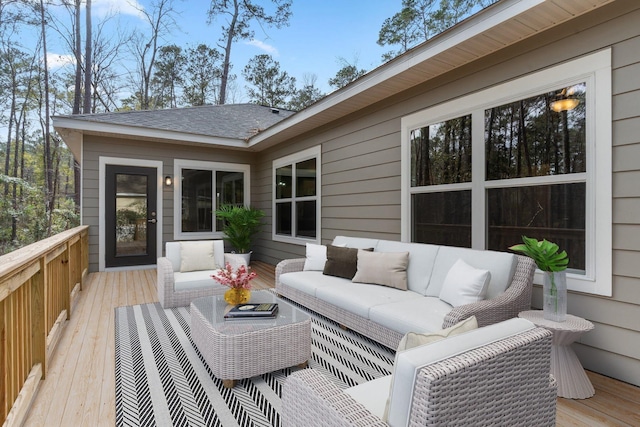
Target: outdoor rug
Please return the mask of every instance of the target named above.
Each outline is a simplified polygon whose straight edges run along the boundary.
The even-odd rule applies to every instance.
[[[240,381],[232,390],[224,388],[220,379],[215,378],[190,339],[190,321],[189,306],[165,310],[158,303],[115,308],[115,370],[116,426],[280,426],[281,393],[285,377],[299,368],[291,368]],[[342,330],[336,323],[310,312],[312,320],[312,357],[308,367],[320,370],[342,389],[391,373],[394,355],[392,351],[354,332]]]

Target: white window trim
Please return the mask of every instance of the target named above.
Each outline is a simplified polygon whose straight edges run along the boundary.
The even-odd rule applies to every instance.
[[[244,195],[244,205],[249,207],[250,201],[250,165],[246,164],[227,163],[178,159],[174,159],[174,207],[173,211],[174,225],[174,240],[221,239],[224,235],[221,231],[203,232],[183,232],[181,228],[182,220],[182,169],[212,170],[212,192],[216,190],[216,171],[233,172],[240,172],[244,173],[244,183],[243,187]]]
[[[313,243],[320,244],[321,238],[321,146],[320,145],[274,160],[272,164],[272,230],[272,240],[280,242],[302,245],[309,243]],[[276,186],[275,181],[276,173],[276,169],[284,166],[301,162],[312,158],[316,158],[316,196],[299,198],[294,196],[291,199],[292,202],[297,201],[312,200],[316,200],[316,238],[285,236],[276,234]],[[295,232],[295,203],[292,204],[292,232]],[[294,176],[291,182],[295,181]],[[295,184],[293,190],[295,191]]]
[[[408,242],[411,238],[411,194],[425,190],[414,191],[411,187],[410,146],[410,133],[413,129],[472,113],[472,157],[481,160],[473,162],[472,170],[473,182],[461,185],[473,189],[472,194],[474,206],[482,205],[486,188],[491,188],[493,183],[484,181],[484,110],[583,81],[587,82],[587,127],[586,220],[586,275],[567,273],[567,285],[570,290],[606,296],[612,296],[612,129],[611,48],[579,58],[418,112],[402,118],[401,123],[401,239]],[[485,248],[485,214],[483,209],[474,209],[472,220],[472,247],[478,249]],[[583,180],[584,174],[547,177],[548,182],[571,182],[576,179]],[[513,179],[510,185],[526,185],[530,182],[529,178]],[[454,185],[448,186],[433,186],[433,190],[453,189]],[[535,280],[537,284],[542,283],[542,275],[538,270]],[[541,183],[540,178],[536,178],[536,183]],[[505,185],[503,180],[499,186]]]
[[[99,251],[98,270],[102,272],[105,271],[119,271],[146,268],[156,265],[144,266],[116,267],[106,268],[106,236],[105,232],[106,222],[105,214],[106,186],[106,165],[112,165],[133,166],[155,168],[156,172],[157,221],[156,226],[156,253],[158,257],[162,255],[163,209],[163,180],[162,176],[163,170],[163,161],[158,161],[137,159],[109,157],[99,156],[99,205],[98,209],[99,223]]]

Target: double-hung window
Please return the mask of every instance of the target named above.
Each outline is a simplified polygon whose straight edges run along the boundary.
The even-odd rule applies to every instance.
[[[321,150],[319,146],[278,159],[273,162],[273,240],[301,244],[308,242],[320,243],[320,156]]]
[[[409,241],[504,251],[520,242],[523,235],[554,241],[569,254],[568,283],[569,289],[605,295],[611,295],[611,52],[606,50],[514,80],[414,114],[402,119],[402,240]]]
[[[250,165],[175,159],[174,164],[174,239],[209,239],[222,237],[222,222],[215,217],[215,210],[224,204],[249,205],[250,199],[249,183],[250,179]]]

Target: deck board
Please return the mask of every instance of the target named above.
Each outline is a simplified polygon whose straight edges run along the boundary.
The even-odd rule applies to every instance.
[[[36,427],[45,426],[115,426],[114,325],[114,307],[157,302],[155,270],[134,270],[119,272],[97,273],[89,274],[74,311],[64,330],[55,354],[49,362],[47,379],[41,382],[40,389],[24,425]],[[597,392],[593,398],[581,400],[558,399],[557,412],[557,426],[627,426],[640,425],[640,388],[595,373],[587,372]],[[274,266],[254,261],[252,265],[258,276],[253,283],[255,289],[266,289],[274,286]]]

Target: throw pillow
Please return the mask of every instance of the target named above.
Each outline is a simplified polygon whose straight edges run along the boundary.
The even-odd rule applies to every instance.
[[[355,275],[352,280],[353,282],[377,284],[403,290],[408,290],[407,279],[407,269],[409,258],[409,252],[369,252],[360,250],[357,255],[357,270]]]
[[[337,247],[330,244],[327,248],[327,260],[323,270],[323,274],[328,275],[345,278],[351,280],[354,276],[357,270],[357,261],[358,249],[356,248]],[[374,249],[372,248],[363,250],[371,251]]]
[[[303,269],[305,271],[323,271],[327,258],[327,248],[325,245],[321,245],[309,243],[306,243],[306,256],[305,263]]]
[[[436,342],[447,338],[456,335],[479,328],[478,327],[476,316],[472,316],[450,327],[431,333],[420,333],[408,332],[401,340],[397,348],[397,352],[408,350],[412,348]],[[387,399],[383,416],[383,421],[387,422],[393,383],[393,378],[392,378],[389,392],[389,396]],[[392,375],[396,374],[392,371]]]
[[[444,301],[455,307],[480,301],[484,299],[491,277],[489,270],[477,269],[469,265],[459,258],[451,268],[447,274],[443,283],[439,298]]]
[[[472,316],[450,327],[435,332],[427,333],[408,332],[401,340],[397,349],[398,352],[438,341],[446,338],[452,336],[478,328],[477,320],[475,316]]]
[[[214,250],[213,241],[191,241],[189,242],[181,242],[181,261],[180,272],[198,271],[209,270],[213,270],[217,268],[214,257]]]

